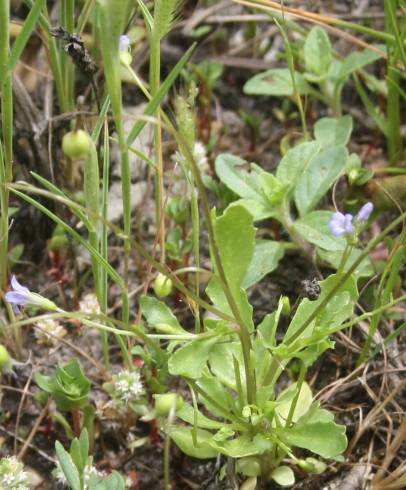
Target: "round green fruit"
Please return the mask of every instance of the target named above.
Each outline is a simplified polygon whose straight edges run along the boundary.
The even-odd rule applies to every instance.
[[[306,460],[299,460],[298,462],[298,466],[306,472],[309,473],[314,473],[315,471],[315,466],[313,463]]]
[[[82,130],[77,130],[75,131],[71,131],[64,135],[62,143],[62,149],[66,156],[72,159],[76,159],[84,157],[89,153],[91,145],[89,134]]]
[[[0,372],[9,368],[11,364],[11,358],[7,350],[4,345],[0,344]]]
[[[169,413],[173,405],[176,404],[176,410],[179,410],[182,406],[184,402],[182,397],[174,393],[169,393],[165,394],[158,394],[154,396],[155,400],[155,412],[157,416],[167,416]]]
[[[173,285],[172,281],[163,274],[159,273],[154,282],[153,288],[155,292],[156,295],[161,298],[168,297],[166,296],[170,295],[173,289]]]

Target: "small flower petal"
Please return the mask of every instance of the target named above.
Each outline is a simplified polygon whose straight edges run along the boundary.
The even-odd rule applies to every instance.
[[[130,47],[131,43],[130,38],[126,35],[122,35],[121,37],[120,35],[119,47],[120,51],[128,51]]]
[[[24,305],[28,303],[29,301],[29,294],[17,291],[11,291],[6,293],[5,298],[9,303],[13,304]]]
[[[15,275],[13,275],[11,279],[11,284],[12,288],[16,291],[25,292],[23,293],[28,293],[30,292],[28,288],[20,284],[17,279]]]
[[[347,213],[346,215],[345,213],[344,228],[346,233],[352,233],[354,230],[352,222],[353,221],[353,217],[351,214]]]
[[[342,213],[338,212],[337,212],[332,215],[329,225],[331,231],[334,236],[338,236],[342,235],[345,231],[345,217]]]
[[[373,203],[371,202],[367,202],[366,204],[362,206],[357,215],[357,217],[358,221],[363,222],[367,221],[369,218],[374,208]]]
[[[352,233],[354,230],[352,222],[354,217],[348,213],[344,215],[342,212],[337,212],[332,215],[329,225],[331,231],[334,236],[340,236],[346,233]]]

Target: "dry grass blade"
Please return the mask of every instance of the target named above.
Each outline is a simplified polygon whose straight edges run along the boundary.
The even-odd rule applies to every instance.
[[[399,449],[406,439],[406,418],[404,418],[398,430],[396,435],[390,445],[388,446],[385,457],[378,472],[376,474],[372,481],[372,488],[375,490],[384,490],[405,488],[406,484],[406,462],[397,467],[393,472],[386,476],[385,475],[390,465],[397,455]]]
[[[271,13],[271,14],[276,12],[284,15],[288,15],[308,22],[322,26],[333,34],[361,47],[375,52],[384,59],[388,59],[385,52],[349,33],[343,30],[332,26],[339,24],[341,20],[328,16],[304,11],[300,9],[283,6],[280,3],[269,0],[232,0],[235,2],[242,5],[262,10]]]

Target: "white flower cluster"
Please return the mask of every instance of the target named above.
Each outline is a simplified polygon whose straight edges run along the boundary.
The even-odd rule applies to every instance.
[[[87,293],[79,303],[79,307],[81,312],[88,314],[97,315],[95,314],[100,314],[101,311],[100,308],[96,295],[92,293],[88,294]]]
[[[25,472],[23,464],[18,461],[16,457],[12,456],[8,457],[5,457],[0,460],[0,490],[29,490],[29,478],[28,473]]]
[[[203,143],[199,141],[194,143],[193,153],[193,157],[198,168],[201,174],[205,174],[209,169],[209,167],[206,149]],[[172,158],[176,164],[174,174],[175,178],[179,181],[175,183],[173,192],[178,193],[182,191],[180,188],[184,181],[184,177],[181,169],[183,169],[186,161],[184,157],[181,153],[176,151]]]
[[[83,477],[84,483],[84,490],[89,490],[91,487],[90,483],[94,484],[101,482],[101,480],[108,475],[104,472],[99,470],[91,464],[87,464],[84,469]],[[68,484],[64,473],[63,472],[59,462],[58,462],[56,467],[53,472],[53,476],[57,479],[58,483],[62,485],[68,486]]]
[[[41,321],[36,324],[38,328],[35,329],[35,335],[38,343],[50,346],[56,346],[59,340],[66,335],[66,330],[56,321],[52,319],[46,319]]]
[[[126,404],[137,401],[144,393],[144,389],[140,374],[138,371],[132,371],[124,370],[119,373],[113,376],[114,392],[113,397],[116,402],[123,402]]]

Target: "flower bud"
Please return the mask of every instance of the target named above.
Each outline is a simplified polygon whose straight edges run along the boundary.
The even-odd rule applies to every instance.
[[[171,279],[167,278],[164,274],[160,273],[159,273],[154,282],[153,288],[155,292],[156,295],[161,298],[168,297],[166,296],[170,295],[173,289],[173,285]]]
[[[85,131],[81,130],[77,130],[75,131],[71,131],[64,135],[62,143],[62,149],[66,156],[72,159],[76,159],[85,157],[89,153],[91,145],[90,144],[90,137]]]
[[[291,306],[290,301],[288,296],[283,296],[282,301],[282,313],[284,316],[288,316],[290,314],[291,310]]]

